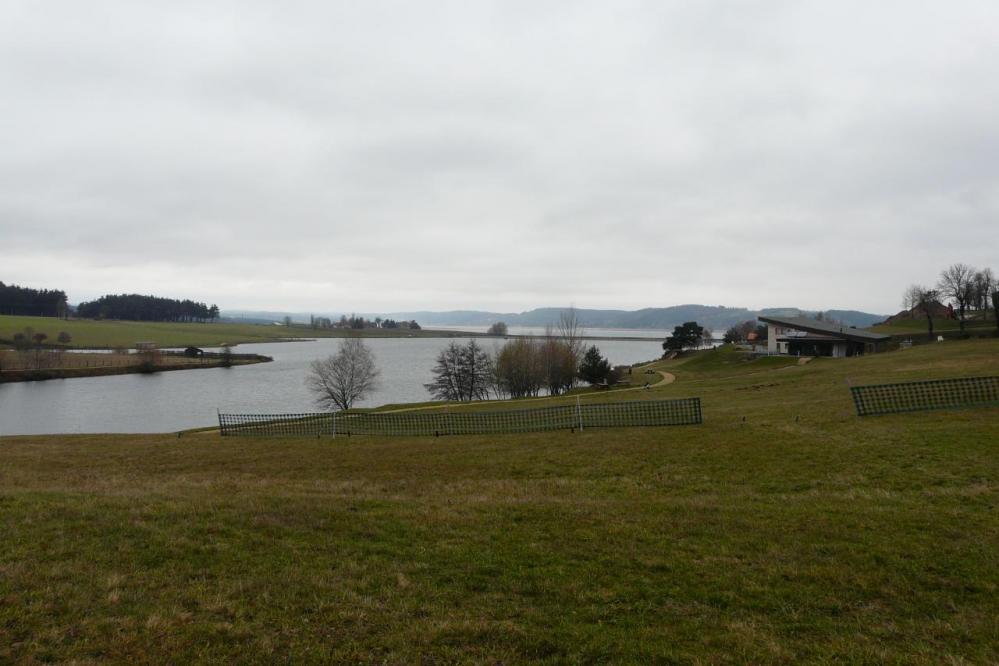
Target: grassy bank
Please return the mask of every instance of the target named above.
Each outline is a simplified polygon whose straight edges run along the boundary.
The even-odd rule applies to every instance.
[[[872,327],[870,330],[880,333],[895,335],[911,335],[915,336],[926,335],[928,328],[926,318],[900,319],[888,324],[883,324]],[[987,334],[996,330],[996,321],[991,311],[987,314],[975,319],[970,319],[965,322],[965,332],[974,335]],[[960,323],[954,319],[934,318],[934,334],[952,333],[960,331]]]
[[[818,359],[806,365],[777,367],[721,351],[658,364],[678,379],[653,390],[594,396],[594,400],[699,395],[706,405],[704,426],[433,439],[225,440],[210,434],[175,436],[59,436],[0,438],[0,661],[206,661],[523,662],[797,663],[802,662],[985,663],[999,661],[999,408],[860,419],[854,416],[847,385],[946,376],[999,374],[999,341],[975,340],[852,359]]]
[[[152,341],[163,347],[215,347],[228,343],[276,342],[292,339],[324,337],[344,337],[357,334],[366,337],[451,337],[464,334],[453,331],[412,330],[404,329],[364,329],[357,331],[346,329],[315,329],[305,326],[282,326],[257,324],[141,322],[73,319],[67,320],[43,317],[0,316],[0,344],[9,344],[15,334],[28,327],[47,334],[49,343],[55,342],[59,332],[66,331],[72,336],[71,348],[131,348],[138,342]]]

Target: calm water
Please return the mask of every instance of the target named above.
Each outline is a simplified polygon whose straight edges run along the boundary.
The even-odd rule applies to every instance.
[[[0,384],[0,435],[58,433],[138,432],[167,432],[217,423],[216,411],[267,413],[311,411],[315,409],[304,381],[310,361],[335,353],[339,340],[321,339],[317,341],[239,345],[238,352],[263,354],[273,357],[275,362],[238,367],[165,372],[149,375],[140,374]],[[423,401],[431,398],[422,385],[430,381],[434,358],[451,339],[408,338],[404,339],[366,339],[383,373],[380,389],[361,405],[370,406],[391,403]],[[661,341],[606,341],[594,342],[614,364],[628,364],[657,358],[662,354]],[[500,344],[500,340],[478,340],[488,350]],[[461,344],[468,339],[455,338]]]
[[[589,337],[612,338],[645,338],[658,340],[662,342],[668,334],[665,330],[645,329],[601,328],[583,327],[583,335]],[[512,335],[526,335],[541,336],[545,334],[545,327],[521,326],[512,325],[508,327],[508,333]],[[449,330],[484,333],[488,330],[489,326],[436,326],[431,327],[436,330]]]

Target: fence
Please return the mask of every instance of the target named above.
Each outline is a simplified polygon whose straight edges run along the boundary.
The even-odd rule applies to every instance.
[[[498,411],[451,411],[340,414],[334,413],[272,414],[219,414],[220,431],[223,436],[319,436],[354,435],[433,436],[511,433],[610,427],[691,425],[703,422],[699,397],[661,401],[632,401],[611,403],[566,405],[534,409]]]
[[[876,415],[927,410],[978,406],[999,405],[999,377],[976,377],[850,387],[858,416]]]

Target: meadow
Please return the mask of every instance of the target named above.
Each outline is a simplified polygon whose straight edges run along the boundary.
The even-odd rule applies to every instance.
[[[303,325],[290,326],[217,322],[212,323],[139,322],[131,321],[72,319],[65,320],[48,317],[0,316],[0,345],[11,343],[14,335],[28,327],[48,335],[47,344],[55,344],[59,332],[65,331],[72,336],[71,348],[132,348],[138,342],[154,342],[163,347],[217,347],[221,345],[260,342],[273,342],[297,338],[344,337],[357,334],[367,337],[441,337],[454,336],[454,332],[400,329],[365,329],[358,331],[347,329],[316,329]]]
[[[910,335],[917,339],[921,334],[924,338],[928,330],[926,318],[914,318],[912,319],[900,319],[888,324],[881,324],[871,327],[870,330],[895,336]],[[965,330],[967,334],[975,336],[989,335],[996,330],[996,321],[991,311],[975,313],[975,318],[970,318],[965,321]],[[933,323],[935,335],[956,333],[960,331],[960,323],[954,319],[934,318]]]
[[[130,661],[591,663],[988,663],[999,659],[999,407],[856,418],[847,387],[863,383],[999,374],[999,339],[941,343],[859,358],[815,360],[801,366],[786,359],[750,359],[727,348],[653,365],[677,378],[652,389],[580,396],[591,401],[701,396],[706,420],[701,426],[445,438],[224,439],[211,432],[163,435],[14,437],[0,439],[0,661]],[[465,408],[510,408],[494,402]]]

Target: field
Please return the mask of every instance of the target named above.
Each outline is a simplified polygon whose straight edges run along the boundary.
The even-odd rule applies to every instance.
[[[47,343],[55,343],[58,332],[65,331],[72,336],[71,348],[101,348],[134,347],[137,342],[156,342],[162,347],[215,347],[225,344],[280,341],[292,338],[340,337],[358,333],[366,337],[446,337],[455,333],[426,330],[411,331],[406,329],[365,329],[359,332],[343,329],[316,329],[294,325],[290,328],[283,326],[254,324],[142,322],[76,319],[64,320],[46,317],[0,316],[0,344],[9,343],[15,334],[28,327],[48,335]]]
[[[927,323],[925,318],[901,319],[890,324],[884,324],[875,326],[870,329],[876,332],[894,335],[910,335],[917,336],[921,334],[925,337],[927,330]],[[966,320],[965,324],[966,332],[972,335],[987,334],[996,331],[996,322],[993,314],[990,310],[988,313],[978,313],[979,318]],[[934,334],[956,332],[960,330],[959,322],[952,319],[934,318]]]
[[[701,426],[450,438],[298,440],[222,439],[211,433],[162,436],[47,436],[0,440],[0,661],[46,661],[488,663],[548,662],[717,663],[995,663],[999,652],[999,407],[857,419],[848,394],[849,384],[999,373],[999,339],[940,343],[863,358],[817,359],[803,366],[751,360],[725,349],[655,365],[678,378],[649,391],[607,392],[582,399],[602,400],[701,396],[707,421]]]

